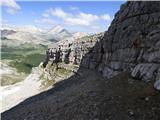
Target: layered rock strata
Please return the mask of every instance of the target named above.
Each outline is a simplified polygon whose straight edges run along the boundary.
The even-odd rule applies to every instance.
[[[60,60],[58,61],[63,62],[67,64],[75,64],[79,65],[80,64],[82,59],[87,53],[91,52],[92,49],[97,42],[101,40],[104,34],[105,33],[100,33],[98,34],[93,35],[89,36],[86,36],[78,39],[72,40],[67,40],[61,41],[58,43],[54,44],[54,45],[49,47],[49,54],[56,54],[56,51],[60,51]],[[53,55],[53,57],[50,57],[49,60],[55,59],[56,55]]]
[[[110,78],[114,76],[123,71],[131,71],[131,76],[137,79],[144,80],[144,81],[159,80],[160,78],[160,2],[143,2],[137,1],[139,2],[127,2],[121,6],[120,10],[116,13],[115,17],[110,26],[107,32],[105,32],[103,39],[96,44],[92,54],[87,54],[84,59],[82,65],[87,66],[92,69],[96,69],[102,73],[104,77]]]

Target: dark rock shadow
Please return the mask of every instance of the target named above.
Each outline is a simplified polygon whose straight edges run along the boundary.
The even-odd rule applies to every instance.
[[[87,74],[87,70],[89,70],[91,64],[90,63],[92,59],[93,55],[93,51],[94,52],[96,53],[95,48],[96,47],[98,47],[101,40],[95,44],[95,47],[92,48],[91,47],[88,53],[84,55],[79,66],[79,68],[75,74],[69,78],[56,83],[52,86],[54,87],[46,91],[36,95],[29,98],[28,98],[19,104],[12,108],[2,113],[2,117],[1,115],[2,120],[10,120],[13,116],[17,116],[18,113],[17,113],[20,109],[25,107],[26,106],[30,104],[30,105],[44,100],[48,97],[55,94],[56,95],[58,94],[56,93],[64,92],[65,94],[67,88],[71,88],[70,87],[79,85],[84,82],[85,82],[86,74]],[[21,118],[25,119],[26,118],[21,116]],[[26,108],[27,113],[28,112],[28,108]],[[61,99],[61,96],[59,96],[59,99]],[[96,70],[97,74],[100,74],[97,72]],[[25,111],[24,108],[23,111]],[[18,118],[14,119],[15,120]],[[93,62],[95,62],[94,60]],[[93,69],[92,71],[94,71]]]

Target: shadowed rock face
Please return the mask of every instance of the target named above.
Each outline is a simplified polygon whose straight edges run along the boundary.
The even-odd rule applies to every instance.
[[[115,18],[112,23],[108,30],[105,34],[103,40],[96,44],[94,49],[91,54],[85,55],[90,59],[84,59],[83,64],[89,68],[94,69],[101,71],[104,77],[110,78],[114,76],[123,71],[130,71],[133,78],[134,77],[146,81],[154,80],[158,80],[160,75],[159,70],[160,72],[160,2],[128,2],[122,5],[120,10],[116,13]]]

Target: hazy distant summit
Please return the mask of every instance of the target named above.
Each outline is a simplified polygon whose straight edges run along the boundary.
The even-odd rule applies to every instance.
[[[59,41],[65,39],[69,38],[70,39],[76,39],[84,36],[88,34],[86,33],[78,32],[72,33],[68,31],[68,30],[63,27],[58,25],[48,30],[47,29],[43,29],[33,26],[15,27],[16,26],[8,27],[10,26],[4,27],[2,27],[1,32],[2,33],[1,36],[2,40],[6,40],[15,41],[20,44],[28,43],[39,44],[48,45]]]

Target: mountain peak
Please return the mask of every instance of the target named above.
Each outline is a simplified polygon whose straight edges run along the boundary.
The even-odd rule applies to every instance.
[[[62,39],[66,37],[70,37],[73,35],[67,31],[69,30],[67,30],[63,27],[58,25],[59,26],[56,26],[48,31],[47,34],[54,35],[54,37]]]
[[[64,29],[65,28],[59,25],[57,26],[56,26],[48,31],[48,33],[56,34],[62,32],[62,31],[66,31],[68,30]]]

